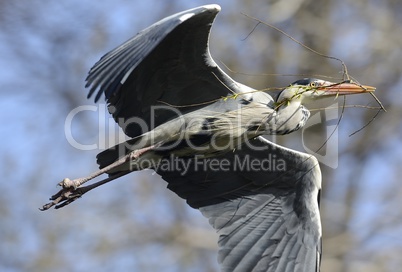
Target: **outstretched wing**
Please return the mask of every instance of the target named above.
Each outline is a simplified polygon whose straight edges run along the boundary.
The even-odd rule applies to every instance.
[[[200,210],[219,234],[219,261],[223,271],[291,271],[304,272],[319,271],[321,251],[321,228],[319,212],[319,193],[321,186],[321,175],[318,163],[315,157],[276,145],[259,136],[240,149],[215,158],[203,159],[192,158],[188,167],[179,169],[164,168],[156,171],[169,183],[168,188],[186,200],[189,205]]]
[[[104,93],[109,105],[109,110],[128,136],[134,137],[151,130],[155,127],[180,114],[195,110],[208,103],[227,95],[230,91],[237,92],[240,86],[221,70],[210,56],[208,44],[210,29],[214,19],[221,8],[217,5],[206,5],[175,14],[160,21],[140,32],[135,36],[100,59],[90,71],[87,80],[87,87],[91,86],[88,97],[92,96],[97,91],[95,102]],[[179,107],[166,107],[166,105],[173,105]]]

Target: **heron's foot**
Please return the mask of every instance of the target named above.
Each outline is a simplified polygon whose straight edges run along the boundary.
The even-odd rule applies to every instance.
[[[82,178],[71,180],[67,178],[63,179],[64,180],[57,184],[63,188],[49,199],[53,202],[50,202],[44,205],[39,209],[43,211],[47,210],[54,206],[55,206],[55,209],[61,208],[73,202],[87,192],[108,182],[122,176],[127,174],[133,170],[123,171],[109,177],[93,184],[84,187],[80,186],[87,182],[103,174],[107,173],[112,170],[128,161],[132,161],[137,159],[145,153],[151,150],[156,146],[154,145],[147,147],[131,152],[113,163],[99,170],[84,178]]]
[[[87,191],[82,188],[76,188],[81,185],[80,184],[80,179],[75,180],[71,180],[67,178],[66,178],[61,182],[57,184],[63,188],[49,199],[53,202],[46,203],[43,207],[39,209],[43,211],[47,210],[52,207],[55,206],[55,210],[63,207],[71,203],[82,196]]]

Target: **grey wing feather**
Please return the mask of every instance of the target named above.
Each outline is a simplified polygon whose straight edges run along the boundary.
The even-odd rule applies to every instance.
[[[321,183],[321,176],[317,160],[312,156],[294,151],[275,145],[261,137],[252,140],[253,147],[245,146],[238,150],[227,153],[218,159],[234,162],[236,158],[240,162],[247,158],[262,161],[275,155],[276,160],[281,160],[286,169],[272,169],[261,171],[245,168],[228,171],[206,171],[194,170],[195,162],[186,173],[156,171],[169,183],[167,187],[188,201],[189,205],[200,210],[219,234],[219,261],[221,265],[222,271],[274,271],[278,272],[289,271],[305,272],[318,271],[321,253],[321,229],[318,205],[318,200]],[[202,165],[197,161],[198,166]]]
[[[91,86],[88,97],[98,91],[95,101],[104,93],[110,107],[110,112],[128,136],[135,137],[183,113],[193,111],[226,95],[231,91],[238,92],[239,86],[216,65],[209,53],[208,42],[210,30],[213,21],[220,9],[219,5],[207,5],[175,14],[164,19],[147,28],[125,43],[110,52],[100,59],[90,71],[87,80],[87,87]],[[145,126],[136,122],[127,123],[133,116],[145,121]],[[166,105],[175,105],[177,110],[167,109]],[[160,107],[152,113],[152,106]]]

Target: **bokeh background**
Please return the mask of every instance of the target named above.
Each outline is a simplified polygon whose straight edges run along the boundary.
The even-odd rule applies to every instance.
[[[96,149],[83,151],[75,148],[65,139],[65,119],[72,109],[82,105],[94,106],[93,101],[87,100],[84,80],[88,70],[102,55],[149,25],[170,14],[211,2],[202,0],[192,1],[133,0],[89,1],[12,0],[0,2],[0,160],[0,271],[218,271],[216,234],[197,210],[193,210],[166,188],[166,183],[150,171],[132,174],[87,194],[81,199],[63,209],[44,212],[37,210],[57,189],[54,185],[65,177],[75,178],[86,175],[97,169],[94,157],[100,150],[113,144],[118,129],[104,112],[104,106],[77,114],[72,123],[73,138],[84,145],[96,144]],[[313,54],[275,30],[261,25],[248,37],[256,22],[241,14],[244,13],[275,25],[315,50],[345,60],[351,75],[360,82],[377,87],[376,93],[387,109],[387,113],[353,105],[378,106],[370,95],[361,95],[348,98],[337,133],[337,168],[322,165],[323,191],[321,205],[323,228],[323,244],[322,271],[366,271],[399,271],[402,266],[402,139],[401,112],[402,94],[402,2],[395,0],[346,0],[340,1],[280,0],[214,0],[223,7],[212,29],[211,50],[216,61],[225,63],[233,72],[227,71],[235,79],[256,88],[285,86],[299,77],[263,74],[319,74],[331,77],[342,77],[342,68],[339,62]],[[324,123],[285,137],[275,138],[283,145],[303,151],[307,145],[320,145],[329,136]],[[370,125],[354,135],[348,136],[374,118]],[[343,110],[334,109],[339,116]]]

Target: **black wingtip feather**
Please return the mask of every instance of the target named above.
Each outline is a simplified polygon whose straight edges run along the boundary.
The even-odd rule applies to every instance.
[[[86,88],[92,86],[87,96],[89,99],[98,89],[98,92],[95,98],[96,103],[104,92],[106,99],[110,98],[113,94],[120,89],[121,80],[130,69],[134,69],[160,42],[167,35],[176,27],[193,16],[194,14],[198,15],[207,11],[217,13],[221,10],[218,5],[206,5],[172,15],[171,20],[158,25],[157,23],[146,29],[140,32],[135,36],[113,50],[101,57],[90,70],[86,80]],[[144,38],[155,39],[155,42],[143,42]],[[186,14],[192,14],[189,18],[185,17]]]
[[[95,103],[98,102],[102,94],[102,92],[103,91],[99,90],[95,98]]]

